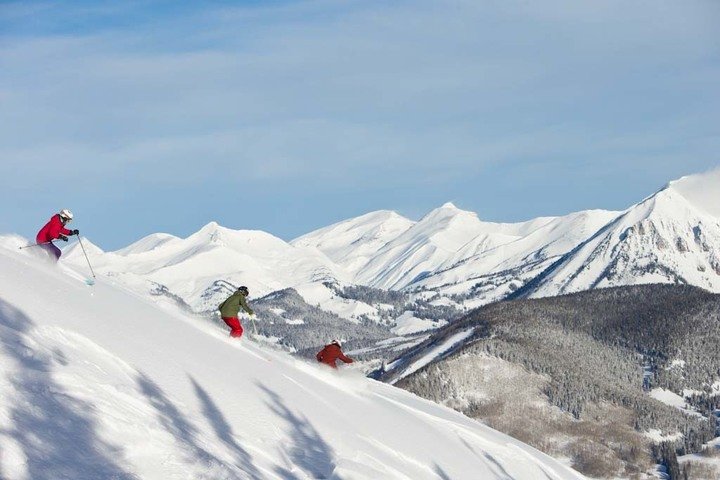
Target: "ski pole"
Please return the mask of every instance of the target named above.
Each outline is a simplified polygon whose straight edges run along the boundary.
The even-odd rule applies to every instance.
[[[96,278],[95,274],[91,265],[89,259],[85,250],[83,244],[79,235],[77,235],[78,240],[82,249],[87,262],[91,272],[93,278]]]
[[[257,328],[254,319],[254,315],[250,315],[250,318],[254,328],[255,336],[258,336],[258,333]]]
[[[20,250],[33,247],[42,246],[51,243],[50,241],[47,242],[37,243],[19,247]]]

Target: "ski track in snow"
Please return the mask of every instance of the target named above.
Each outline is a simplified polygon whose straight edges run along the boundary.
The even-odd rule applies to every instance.
[[[392,383],[395,383],[401,379],[419,370],[429,364],[440,356],[446,353],[456,345],[462,342],[471,336],[476,328],[472,327],[461,332],[456,333],[446,339],[439,344],[427,350],[427,351],[422,357],[415,361],[406,368],[402,370],[402,374],[393,379]],[[387,367],[390,371],[393,367],[393,364],[389,364]]]
[[[202,320],[154,304],[103,279],[90,288],[60,269],[48,266],[16,252],[0,249],[0,411],[0,476],[3,480],[84,479],[395,479],[576,479],[584,477],[537,451],[457,413],[351,371],[332,371],[269,349],[262,349],[245,339],[229,339],[226,331]]]

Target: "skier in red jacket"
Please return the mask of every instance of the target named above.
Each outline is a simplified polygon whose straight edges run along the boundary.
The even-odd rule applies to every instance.
[[[353,363],[353,359],[344,355],[341,349],[341,343],[337,340],[333,340],[330,344],[326,345],[321,351],[316,354],[316,359],[320,362],[328,365],[333,368],[337,368],[336,361],[339,359],[346,363]]]
[[[36,243],[44,249],[53,257],[55,261],[59,260],[62,251],[52,243],[52,240],[60,239],[66,242],[68,241],[67,235],[78,235],[80,230],[70,230],[64,227],[74,218],[72,212],[67,209],[63,209],[59,213],[54,215],[38,233],[36,237]]]

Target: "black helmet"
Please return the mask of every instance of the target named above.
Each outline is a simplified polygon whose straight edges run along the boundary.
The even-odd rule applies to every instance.
[[[249,295],[249,291],[247,287],[245,286],[240,286],[238,289],[239,292],[246,296],[248,296]]]

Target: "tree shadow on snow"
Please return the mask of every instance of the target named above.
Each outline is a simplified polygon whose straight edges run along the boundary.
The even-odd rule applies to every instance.
[[[479,458],[483,460],[500,480],[512,480],[514,478],[496,458],[487,452],[478,453],[476,449],[463,438],[461,436],[460,439],[465,446]],[[539,464],[537,466],[542,472],[548,480],[553,480],[543,468]]]
[[[444,470],[439,464],[435,463],[434,466],[435,473],[442,479],[440,480],[452,480],[451,478]]]
[[[27,477],[34,480],[55,479],[91,480],[102,479],[114,480],[135,479],[134,475],[123,470],[117,462],[122,460],[122,450],[100,438],[97,432],[97,423],[92,414],[93,405],[70,395],[63,386],[53,379],[53,359],[61,364],[67,364],[65,357],[59,350],[54,350],[54,356],[37,354],[27,340],[30,331],[35,325],[29,317],[5,301],[0,300],[0,344],[3,350],[18,365],[18,370],[9,380],[17,394],[10,411],[11,427],[0,432],[14,440],[22,450],[26,460]]]
[[[293,413],[285,404],[280,396],[257,381],[258,386],[270,398],[266,403],[272,411],[285,420],[290,428],[290,438],[292,443],[288,446],[283,447],[282,453],[285,454],[294,467],[303,471],[304,475],[298,476],[290,470],[280,467],[275,468],[277,473],[286,480],[293,480],[309,476],[314,479],[339,479],[340,477],[333,473],[335,469],[335,455],[333,449],[326,443],[308,420]]]
[[[233,453],[238,462],[237,465],[240,469],[250,474],[252,478],[261,478],[260,473],[254,465],[250,454],[238,444],[234,434],[232,428],[220,410],[206,391],[190,376],[190,380],[203,407],[203,413],[209,422],[218,437]]]
[[[241,471],[230,467],[227,463],[209,451],[202,442],[200,432],[187,416],[168,398],[158,385],[153,382],[148,376],[140,373],[137,380],[141,392],[148,400],[150,404],[155,410],[160,423],[182,448],[186,455],[186,461],[190,464],[200,464],[206,473],[208,478],[237,479],[255,478],[244,467]],[[254,465],[251,469],[256,472]]]

